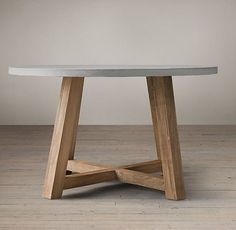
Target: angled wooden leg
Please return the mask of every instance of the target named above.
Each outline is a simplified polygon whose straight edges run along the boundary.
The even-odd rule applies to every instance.
[[[158,145],[158,138],[157,119],[157,110],[155,108],[155,96],[156,96],[154,92],[154,87],[152,77],[147,77],[147,83],[149,98],[151,111],[153,127],[154,135],[155,139],[156,147],[157,156],[160,161],[161,157],[161,156]]]
[[[167,199],[180,200],[185,198],[184,184],[182,175],[182,171],[181,156],[178,136],[175,106],[173,90],[172,81],[172,77],[147,77],[147,82],[148,82],[151,104],[154,123],[155,136],[156,140],[156,145],[161,157],[162,167],[165,186],[165,194]]]
[[[76,143],[77,132],[77,128],[75,128],[74,131],[72,139],[72,144],[70,148],[69,155],[69,160],[73,160],[74,158],[75,149]],[[81,93],[81,97],[79,98],[82,98],[82,90]]]
[[[76,136],[76,132],[78,124],[81,101],[84,78],[82,77],[64,77],[62,82],[60,98],[55,123],[52,140],[49,156],[45,179],[43,191],[43,197],[51,199],[60,198],[62,195],[64,184],[68,159],[73,156],[74,145]]]

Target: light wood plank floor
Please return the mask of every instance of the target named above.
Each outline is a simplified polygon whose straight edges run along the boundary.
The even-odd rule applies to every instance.
[[[183,201],[170,201],[165,199],[162,192],[135,186],[113,182],[73,189],[65,191],[62,200],[47,200],[40,197],[52,131],[52,126],[0,126],[0,229],[79,229],[83,230],[90,229],[184,229],[188,230],[195,229],[236,229],[236,126],[179,126],[183,163],[184,175],[187,195],[187,199]],[[110,164],[117,165],[155,159],[155,146],[151,126],[79,126],[78,144],[76,148],[76,158],[104,164]]]

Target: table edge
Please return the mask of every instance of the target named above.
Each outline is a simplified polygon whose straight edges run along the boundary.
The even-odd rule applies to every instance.
[[[183,76],[190,75],[188,76],[199,75],[210,75],[218,73],[218,66],[210,66],[208,67],[192,67],[170,68],[148,69],[89,69],[91,70],[85,69],[69,69],[63,68],[65,69],[49,68],[45,68],[13,67],[9,67],[8,72],[10,75],[23,76],[29,76],[62,77],[140,77],[151,76],[155,77],[166,76]]]

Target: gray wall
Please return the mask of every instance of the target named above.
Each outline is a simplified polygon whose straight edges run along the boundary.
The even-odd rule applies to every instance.
[[[9,65],[34,64],[191,64],[219,65],[219,72],[218,76],[175,77],[174,82],[178,120],[182,124],[236,124],[236,95],[235,91],[236,81],[235,71],[236,59],[236,0],[145,0],[141,1],[137,0],[37,0],[0,0],[0,124],[53,124],[58,98],[61,78],[17,77],[8,76],[7,69]],[[146,124],[151,123],[145,78],[117,78],[113,79],[105,78],[98,79],[86,79],[85,84],[81,115],[81,124]]]

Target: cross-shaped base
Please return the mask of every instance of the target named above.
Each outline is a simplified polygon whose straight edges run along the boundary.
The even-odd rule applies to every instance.
[[[61,89],[60,102],[58,108],[48,162],[43,192],[43,197],[51,199],[61,198],[63,190],[107,181],[116,180],[127,183],[139,185],[146,187],[164,191],[167,199],[178,200],[185,198],[184,186],[183,182],[180,150],[178,137],[175,108],[172,79],[169,75],[162,77],[147,77],[147,82],[155,137],[158,160],[117,167],[110,167],[87,163],[77,160],[73,160],[79,116],[82,94],[84,77],[64,77]],[[153,176],[147,173],[161,172],[161,175]]]
[[[99,183],[104,182],[117,180],[122,182],[127,183],[138,185],[159,190],[164,191],[164,180],[162,175],[156,176],[149,175],[148,173],[158,172],[162,172],[161,163],[159,160],[150,161],[134,164],[115,167],[102,166],[95,164],[88,163],[83,161],[75,160],[68,160],[67,173],[64,184],[64,189],[66,189]]]

